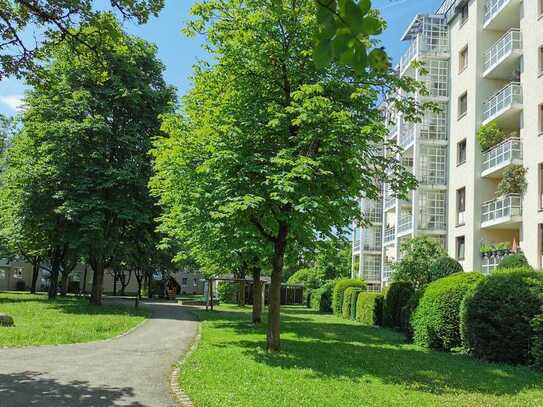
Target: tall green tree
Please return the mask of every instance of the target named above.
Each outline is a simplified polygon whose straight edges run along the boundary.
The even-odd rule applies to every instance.
[[[38,65],[36,61],[39,57],[43,47],[63,42],[73,44],[81,44],[87,47],[89,51],[94,50],[96,44],[86,39],[87,32],[81,28],[96,18],[103,10],[109,10],[116,13],[124,19],[145,23],[151,15],[157,15],[164,5],[164,0],[112,0],[108,2],[101,2],[99,6],[91,0],[0,0],[0,81],[7,75],[23,75],[35,70]]]
[[[38,200],[33,202],[44,221],[59,220],[58,225],[72,224],[77,232],[70,235],[69,242],[88,262],[94,270],[91,302],[101,304],[104,270],[111,264],[125,229],[148,222],[153,208],[147,186],[151,171],[149,151],[152,138],[160,134],[159,116],[172,110],[175,97],[174,90],[165,84],[163,77],[163,66],[156,57],[156,48],[142,40],[125,34],[113,16],[104,14],[98,16],[84,28],[87,41],[93,44],[93,51],[79,43],[75,48],[64,43],[49,50],[49,57],[39,75],[31,79],[32,89],[26,99],[27,108],[23,120],[23,133],[35,149],[21,152],[27,161],[38,160],[42,165],[33,171],[43,187],[39,192],[46,192],[55,201],[46,207]],[[51,233],[46,239],[50,244],[61,230],[51,223]],[[20,183],[20,195],[24,200],[24,183]],[[20,171],[18,164],[7,163],[16,171]],[[26,211],[22,210],[21,216],[25,217]]]
[[[364,71],[347,65],[329,65],[323,68],[313,60],[313,38],[319,28],[313,1],[212,0],[198,2],[193,8],[194,20],[189,27],[189,32],[204,32],[207,37],[206,46],[216,62],[212,67],[201,66],[195,73],[195,87],[188,97],[192,100],[174,129],[168,126],[169,142],[175,149],[169,181],[164,184],[161,194],[171,202],[166,211],[179,213],[182,209],[176,202],[191,184],[195,193],[203,195],[212,216],[205,222],[188,225],[180,223],[177,228],[203,228],[215,221],[227,221],[231,224],[251,225],[261,245],[268,248],[271,277],[268,316],[267,348],[271,351],[280,350],[280,292],[285,256],[293,242],[299,247],[313,246],[316,233],[324,238],[334,236],[335,231],[345,229],[349,222],[360,217],[355,198],[363,191],[372,200],[380,195],[377,180],[386,181],[401,195],[415,185],[415,180],[401,165],[394,147],[388,144],[385,155],[379,147],[385,144],[386,128],[377,105],[383,90],[418,90],[421,86],[413,81],[400,79],[391,71],[379,64],[370,64]],[[419,114],[411,103],[390,99],[410,117]],[[188,143],[197,143],[202,155],[183,150]],[[166,150],[159,147],[158,156]]]

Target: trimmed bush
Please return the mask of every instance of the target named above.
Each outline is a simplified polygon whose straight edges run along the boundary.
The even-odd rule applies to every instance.
[[[482,280],[472,288],[468,292],[462,303],[461,312],[461,330],[463,345],[475,356],[492,361],[501,362],[520,363],[527,364],[530,360],[530,351],[533,333],[531,322],[537,314],[541,313],[541,308],[543,304],[543,273],[534,271],[529,268],[498,270]]]
[[[530,266],[524,254],[522,253],[519,253],[511,255],[505,256],[498,265],[498,269],[509,269],[526,267],[530,267]]]
[[[357,287],[362,289],[366,289],[366,285],[364,281],[360,279],[341,279],[336,281],[333,291],[332,298],[332,309],[335,315],[342,316],[342,312],[344,299],[344,293],[347,288],[352,287]]]
[[[362,290],[358,288],[354,288],[353,287],[351,296],[350,313],[350,319],[352,320],[356,320],[356,307],[359,295]]]
[[[535,367],[541,369],[543,368],[543,313],[535,316],[531,323],[531,327],[533,331],[530,353],[531,359],[531,364]]]
[[[418,305],[424,290],[417,290],[408,301],[406,305],[401,308],[400,317],[400,330],[405,334],[407,339],[411,341],[413,339],[414,333],[412,322],[412,317]]]
[[[453,348],[461,346],[460,323],[460,308],[463,299],[471,288],[484,278],[482,274],[473,272],[459,272],[435,281],[426,288],[413,315],[412,322],[414,333],[414,340],[416,344],[429,348],[448,351]]]
[[[312,290],[310,300],[311,308],[319,311],[325,313],[332,313],[331,303],[332,297],[332,292],[335,282],[331,281],[326,283],[318,289]]]
[[[344,297],[342,311],[342,317],[345,319],[355,319],[356,307],[356,302],[358,294],[361,290],[360,288],[356,287],[348,287],[344,293]]]
[[[359,292],[356,305],[356,320],[361,323],[367,325],[383,325],[383,311],[384,297],[382,293],[366,292]]]
[[[401,313],[402,307],[404,307],[415,293],[413,286],[407,282],[394,282],[389,286],[385,295],[384,308],[384,325],[386,326],[400,328],[401,324]]]
[[[435,260],[432,265],[430,269],[430,280],[433,281],[450,275],[456,273],[464,271],[460,263],[456,260],[448,256],[442,256]]]

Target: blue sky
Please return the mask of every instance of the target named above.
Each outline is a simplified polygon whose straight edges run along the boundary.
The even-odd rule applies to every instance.
[[[189,10],[194,0],[166,0],[166,5],[158,18],[154,18],[144,26],[130,25],[126,27],[127,31],[154,43],[158,46],[159,57],[166,66],[165,78],[168,83],[174,85],[181,96],[190,86],[190,77],[193,65],[198,59],[203,57],[204,53],[201,49],[201,41],[197,38],[188,38],[183,35],[180,30],[189,17]],[[382,34],[381,39],[389,54],[397,63],[406,46],[398,41],[407,26],[416,13],[430,13],[436,11],[443,0],[374,0],[373,5],[381,10],[382,14],[388,23],[388,29]],[[14,114],[24,93],[24,84],[20,81],[11,78],[0,82],[0,113],[7,114]]]

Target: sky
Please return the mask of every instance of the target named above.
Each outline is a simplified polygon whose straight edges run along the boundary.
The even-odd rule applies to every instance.
[[[201,38],[188,38],[180,31],[189,17],[190,7],[196,0],[165,0],[165,7],[157,18],[153,18],[146,25],[127,24],[125,28],[130,33],[141,37],[157,45],[159,57],[165,65],[165,78],[168,83],[176,87],[179,95],[183,95],[191,86],[190,79],[193,65],[200,59],[205,57],[205,53],[201,47],[202,42]],[[388,25],[387,29],[380,38],[388,53],[396,64],[406,48],[407,44],[400,42],[400,38],[408,25],[416,14],[434,13],[444,0],[373,0],[373,6],[379,8]],[[14,115],[21,103],[25,90],[24,82],[11,78],[0,81],[0,114]]]

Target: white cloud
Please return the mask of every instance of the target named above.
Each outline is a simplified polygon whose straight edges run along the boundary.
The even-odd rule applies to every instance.
[[[24,102],[23,101],[23,96],[19,95],[8,95],[6,96],[0,96],[0,103],[1,103],[6,106],[10,109],[14,111],[19,111],[22,107]]]

